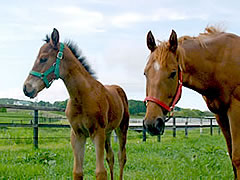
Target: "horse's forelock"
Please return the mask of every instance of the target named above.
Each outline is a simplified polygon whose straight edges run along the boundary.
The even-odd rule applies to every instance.
[[[48,34],[47,34],[43,40],[44,41],[47,43],[51,42],[50,41],[50,38]]]

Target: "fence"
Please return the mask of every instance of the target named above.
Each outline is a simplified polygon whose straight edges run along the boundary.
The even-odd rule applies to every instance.
[[[39,111],[51,111],[64,112],[64,109],[55,108],[39,107],[26,106],[12,105],[4,105],[0,104],[0,108],[14,109],[27,110],[33,111],[32,115],[33,120],[32,120],[28,123],[14,123],[14,120],[12,120],[12,123],[0,123],[0,127],[22,127],[33,128],[33,143],[35,148],[38,148],[39,131],[38,133],[39,128],[70,128],[70,124],[51,124],[39,123]],[[174,117],[167,123],[166,124],[166,129],[172,129],[173,135],[173,137],[176,137],[177,133],[177,129],[185,129],[185,136],[188,136],[188,130],[192,128],[199,128],[200,130],[200,134],[202,133],[202,129],[205,128],[210,128],[210,133],[212,136],[213,132],[213,128],[218,126],[216,122],[214,117],[198,118],[194,118]],[[143,141],[146,141],[146,129],[143,129],[143,120],[141,119],[132,119],[130,120],[129,129],[132,130],[144,133],[143,134]],[[159,136],[158,134],[157,139],[160,143],[161,138],[160,134]],[[218,133],[220,133],[220,129],[218,129]],[[114,139],[116,140],[116,136]],[[178,119],[178,121],[175,120]]]
[[[183,117],[172,117],[172,119],[168,122],[166,124],[165,128],[168,129],[172,129],[172,133],[173,137],[176,137],[177,133],[177,129],[184,129],[185,133],[185,136],[188,137],[188,133],[189,129],[198,128],[200,129],[200,134],[202,134],[203,130],[203,128],[210,128],[210,135],[213,135],[213,129],[214,127],[218,127],[218,134],[220,134],[220,129],[216,122],[215,117],[204,117],[199,118]],[[146,129],[143,128],[143,141],[146,141]],[[161,135],[159,135],[158,134],[157,139],[160,143],[161,139]],[[176,120],[176,119],[178,119],[178,124]]]

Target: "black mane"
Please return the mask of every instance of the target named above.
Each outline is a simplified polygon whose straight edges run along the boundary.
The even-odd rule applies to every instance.
[[[80,51],[77,45],[77,44],[72,41],[69,40],[64,42],[72,52],[74,55],[79,61],[83,66],[87,72],[96,79],[95,73],[91,68],[88,62],[87,61],[85,56],[83,56],[81,50]],[[46,35],[45,39],[43,40],[47,43],[51,42],[50,41],[50,39],[49,35]]]

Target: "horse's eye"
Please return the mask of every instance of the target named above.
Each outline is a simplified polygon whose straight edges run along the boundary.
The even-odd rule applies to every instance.
[[[168,77],[172,79],[176,76],[176,71],[172,71],[174,72],[171,72],[170,76]]]
[[[47,61],[49,59],[45,58],[41,58],[40,61],[40,63],[43,63]]]

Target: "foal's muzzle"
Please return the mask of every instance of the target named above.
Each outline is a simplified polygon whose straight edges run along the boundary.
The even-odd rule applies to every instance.
[[[144,128],[146,128],[147,132],[151,135],[153,136],[156,135],[162,135],[164,133],[165,125],[165,119],[161,117],[159,117],[152,123],[148,123],[146,119],[143,124]]]
[[[26,96],[30,98],[34,98],[36,95],[36,89],[30,88],[25,85],[23,87],[23,91]]]

